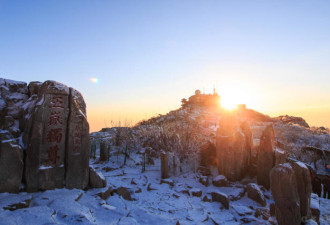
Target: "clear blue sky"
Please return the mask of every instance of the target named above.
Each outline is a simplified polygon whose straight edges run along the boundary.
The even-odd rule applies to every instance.
[[[221,95],[230,95],[230,91],[241,94],[242,102],[253,108],[271,115],[281,114],[287,112],[303,116],[313,125],[330,125],[330,1],[210,1],[206,0],[196,1],[64,1],[6,1],[0,0],[0,77],[29,82],[33,80],[43,81],[50,79],[59,81],[75,88],[82,92],[87,103],[92,130],[99,129],[111,120],[128,119],[133,121],[158,113],[164,113],[179,106],[181,98],[188,97],[197,89],[209,91],[215,86]],[[90,81],[91,77],[99,77],[100,81],[97,85]]]

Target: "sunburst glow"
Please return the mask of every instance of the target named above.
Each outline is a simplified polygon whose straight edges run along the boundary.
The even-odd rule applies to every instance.
[[[241,87],[229,87],[224,88],[223,87],[219,93],[220,97],[221,95],[220,103],[222,107],[228,110],[232,110],[237,108],[238,105],[242,104],[246,104],[251,107],[251,105],[255,105],[253,94],[251,93],[247,90]]]
[[[97,78],[90,78],[90,81],[95,84],[99,83],[99,79]]]

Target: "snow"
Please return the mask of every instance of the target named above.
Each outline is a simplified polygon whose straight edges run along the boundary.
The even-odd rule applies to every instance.
[[[107,181],[107,188],[91,189],[86,191],[74,189],[73,190],[63,189],[48,190],[44,192],[11,194],[5,193],[0,193],[0,224],[96,224],[100,225],[105,224],[177,224],[207,224],[211,225],[215,222],[219,224],[241,224],[243,219],[261,224],[269,224],[276,219],[271,217],[269,221],[254,217],[255,209],[262,208],[259,204],[248,198],[246,193],[238,198],[244,191],[244,185],[235,182],[229,187],[216,187],[212,185],[206,187],[198,182],[198,174],[192,173],[172,177],[166,180],[174,183],[173,187],[161,181],[160,170],[151,169],[141,173],[141,166],[136,166],[134,162],[138,160],[140,156],[132,153],[131,158],[127,160],[127,165],[122,166],[122,157],[118,161],[115,155],[108,162],[100,164],[96,163],[98,159],[89,161],[96,171],[103,174]],[[125,200],[115,193],[106,200],[101,199],[97,194],[106,191],[110,187],[114,189],[125,186],[129,191],[134,201]],[[229,210],[221,209],[222,204],[218,202],[202,202],[204,195],[210,198],[211,192],[221,192],[228,196],[230,203]],[[2,209],[11,204],[22,202],[27,199],[32,199],[29,207],[12,211]],[[322,215],[329,215],[330,210],[326,200],[321,199]],[[269,209],[269,204],[273,202],[269,191],[263,194],[271,197],[267,201],[265,209]],[[189,194],[201,190],[202,197],[196,197]],[[321,224],[328,222],[327,217],[322,216]],[[106,173],[105,167],[114,168]],[[148,191],[149,183],[152,190]],[[218,178],[225,178],[221,174]],[[183,189],[188,192],[182,193]],[[157,165],[159,160],[155,159]]]
[[[226,177],[223,175],[218,175],[212,180],[215,182],[223,180],[226,180]]]
[[[237,195],[245,189],[238,187],[222,187],[220,188],[212,186],[206,187],[199,183],[196,173],[187,174],[167,179],[174,183],[174,188],[165,183],[161,183],[160,170],[152,170],[141,173],[141,168],[136,166],[132,160],[128,160],[127,165],[120,168],[122,163],[118,162],[115,155],[108,163],[100,164],[95,164],[94,159],[90,162],[98,173],[102,172],[107,180],[107,188],[97,189],[91,189],[86,191],[74,189],[73,190],[61,189],[49,190],[44,192],[11,194],[5,193],[0,194],[0,224],[110,224],[174,224],[178,221],[182,224],[214,224],[213,220],[219,224],[241,224],[240,220],[253,210],[245,207],[252,206],[255,210],[258,206],[256,203],[245,196],[241,199],[236,201],[231,201],[229,210],[220,209],[222,203],[216,202],[203,202],[202,198],[214,191],[218,191],[225,194],[229,197]],[[96,194],[106,190],[109,186],[115,189],[121,187],[126,187],[131,193],[132,197],[136,201],[127,201],[117,194],[110,196],[107,200],[103,200]],[[32,199],[30,207],[13,211],[3,210],[7,205],[24,201],[26,199]],[[187,194],[198,190],[202,191],[202,197],[194,197]],[[255,217],[254,220],[264,224],[269,224],[269,222]],[[110,167],[115,169],[106,172],[102,168]],[[155,190],[148,191],[149,184]],[[182,193],[179,190],[189,190],[188,193]],[[134,155],[135,160],[139,159],[139,155]],[[137,189],[141,189],[141,193],[136,193]],[[132,184],[132,180],[137,184]]]

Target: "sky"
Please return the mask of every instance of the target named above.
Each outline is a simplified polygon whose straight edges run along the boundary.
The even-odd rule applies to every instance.
[[[189,98],[197,88],[206,94],[215,88],[224,102],[245,103],[248,107],[272,116],[287,115],[302,116],[312,126],[330,126],[330,0],[308,1],[270,1],[245,0],[239,1],[183,0],[152,1],[137,0],[109,1],[60,0],[20,1],[0,0],[0,77],[28,82],[35,81],[55,80],[79,90],[83,95],[87,105],[87,114],[92,132],[114,125],[131,125],[140,120],[160,114],[164,114],[179,107],[181,98]]]

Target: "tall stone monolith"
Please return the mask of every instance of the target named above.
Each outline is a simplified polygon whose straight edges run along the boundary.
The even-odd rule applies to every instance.
[[[45,81],[40,88],[37,101],[31,116],[28,121],[26,129],[27,136],[25,173],[25,177],[27,189],[30,192],[40,190],[44,190],[58,188],[62,188],[65,180],[65,152],[66,146],[67,124],[69,113],[69,97],[70,91],[68,87],[55,81]]]
[[[275,206],[276,218],[279,225],[301,225],[301,216],[299,195],[297,190],[297,180],[294,169],[292,167],[288,162],[284,164],[280,164],[276,166],[271,170],[270,175],[270,184],[271,192],[275,202]]]
[[[270,183],[269,174],[275,163],[274,142],[274,131],[272,125],[266,127],[266,128],[263,132],[260,139],[260,146],[258,151],[257,168],[257,181],[259,185],[262,185],[268,189],[270,188]]]
[[[86,105],[84,101],[83,97],[80,92],[70,87],[69,105],[70,105],[69,111],[69,115],[67,127],[67,133],[66,160],[66,177],[65,179],[67,188],[75,188],[84,189],[87,187],[89,179],[89,150],[90,146],[89,131],[89,125],[87,120],[86,111]]]

